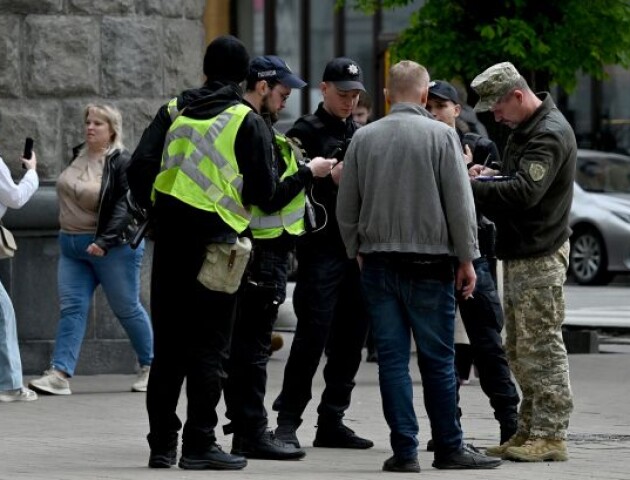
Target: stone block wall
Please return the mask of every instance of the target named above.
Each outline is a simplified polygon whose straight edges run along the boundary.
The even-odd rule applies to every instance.
[[[203,22],[205,0],[0,0],[0,153],[14,173],[19,176],[19,157],[26,135],[34,138],[42,179],[54,181],[68,160],[72,147],[83,140],[82,110],[90,101],[107,101],[119,107],[123,113],[125,145],[133,150],[145,128],[163,102],[184,89],[200,85],[202,81],[202,59],[205,46]]]
[[[83,110],[86,104],[95,101],[112,103],[122,111],[124,144],[133,151],[146,127],[164,102],[184,89],[199,86],[203,82],[202,61],[205,45],[203,21],[206,0],[0,0],[0,154],[17,180],[23,175],[19,160],[25,137],[34,137],[39,170],[43,186],[23,209],[8,212],[4,220],[17,237],[19,249],[15,259],[0,261],[0,278],[13,300],[17,316],[23,367],[26,375],[39,373],[46,367],[52,352],[59,313],[56,282],[58,214],[54,184],[59,174],[70,159],[72,147],[83,141]],[[113,315],[99,288],[93,302],[87,332],[77,370],[78,374],[131,372],[135,365],[134,355],[124,332]],[[143,303],[148,306],[148,280],[152,245],[147,245],[142,277]]]

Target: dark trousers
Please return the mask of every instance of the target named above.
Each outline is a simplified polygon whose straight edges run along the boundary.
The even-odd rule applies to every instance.
[[[278,422],[299,422],[304,411],[312,396],[312,382],[325,348],[328,355],[324,372],[325,388],[318,408],[319,424],[340,422],[350,403],[355,376],[361,363],[361,353],[365,340],[368,322],[362,299],[358,265],[356,261],[347,259],[344,252],[329,252],[298,246],[298,275],[293,299],[297,322],[297,326],[289,357],[285,369],[282,389],[272,408],[279,412]]]
[[[459,302],[460,313],[471,345],[473,361],[477,368],[481,387],[488,398],[495,413],[495,417],[502,425],[516,422],[519,396],[512,378],[502,340],[501,333],[504,323],[504,317],[492,271],[487,259],[482,257],[474,261],[474,266],[477,277],[475,290],[473,294],[474,298]]]
[[[214,430],[218,421],[215,409],[221,397],[223,381],[225,377],[223,365],[228,355],[236,300],[236,295],[210,291],[201,285],[196,279],[205,254],[206,241],[190,230],[185,218],[175,218],[171,215],[158,215],[159,226],[156,233],[151,283],[151,308],[155,346],[146,399],[150,429],[148,439],[151,450],[162,451],[172,449],[177,445],[178,433],[182,424],[176,413],[178,401],[184,380],[186,380],[187,416],[183,432],[183,452],[187,454],[206,451],[216,440]]]
[[[237,317],[232,340],[231,354],[226,366],[228,376],[224,390],[226,409],[226,415],[232,422],[224,428],[225,433],[233,433],[251,438],[256,438],[264,433],[267,427],[267,412],[264,405],[267,379],[267,365],[271,351],[271,337],[273,326],[276,321],[279,307],[286,297],[286,289],[288,262],[288,250],[283,246],[274,248],[270,241],[260,241],[255,242],[253,258],[241,288],[238,293]]]

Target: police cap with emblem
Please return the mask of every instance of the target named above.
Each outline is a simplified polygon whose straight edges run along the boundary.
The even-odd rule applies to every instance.
[[[345,57],[339,57],[332,60],[326,65],[323,76],[323,82],[331,82],[340,90],[360,90],[365,91],[365,88],[362,82],[362,73],[360,68],[357,63],[350,59]]]
[[[247,79],[254,82],[265,80],[278,82],[287,87],[294,89],[300,89],[308,84],[293,73],[284,60],[279,57],[272,55],[255,57],[250,63]]]
[[[471,82],[471,86],[480,97],[478,102],[475,106],[475,111],[481,112],[490,110],[501,98],[516,87],[522,77],[512,63],[508,62],[501,62],[490,67],[480,74]]]

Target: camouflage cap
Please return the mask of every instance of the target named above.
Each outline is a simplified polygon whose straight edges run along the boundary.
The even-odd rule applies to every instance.
[[[474,109],[479,112],[487,111],[502,98],[502,97],[516,86],[521,77],[520,74],[511,62],[501,62],[490,67],[480,74],[471,82],[471,86],[479,96],[479,100]]]

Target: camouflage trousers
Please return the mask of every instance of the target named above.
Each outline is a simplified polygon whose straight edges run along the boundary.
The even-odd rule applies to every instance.
[[[510,367],[522,391],[522,399],[519,411],[518,432],[534,438],[565,439],[573,404],[569,375],[569,367],[566,349],[563,341],[561,327],[565,313],[563,286],[565,281],[569,255],[569,241],[553,254],[543,257],[505,261],[503,265],[504,285],[504,306],[506,325],[506,350]]]

